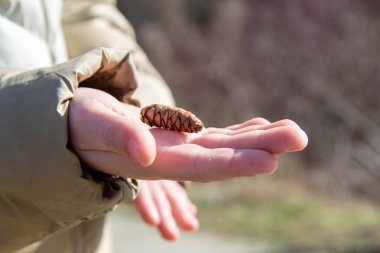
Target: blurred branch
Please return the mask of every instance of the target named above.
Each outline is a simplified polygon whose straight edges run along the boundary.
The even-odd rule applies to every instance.
[[[310,79],[316,82],[313,84],[304,86],[305,90],[309,93],[310,96],[317,96],[321,100],[321,104],[327,108],[329,112],[334,114],[344,122],[349,128],[354,133],[359,133],[362,138],[362,141],[366,143],[379,157],[380,155],[380,129],[373,121],[357,108],[350,102],[345,99],[338,90],[332,87],[327,86],[320,78],[315,77]]]
[[[356,147],[352,153],[353,158],[368,172],[368,173],[374,177],[374,179],[379,180],[380,182],[380,157],[379,155],[375,153],[373,149],[368,148],[368,146],[361,145]]]

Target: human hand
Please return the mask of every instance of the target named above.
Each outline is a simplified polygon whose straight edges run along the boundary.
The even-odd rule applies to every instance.
[[[165,180],[159,180],[155,181],[144,181],[136,198],[133,202],[145,222],[152,225],[158,229],[163,237],[168,240],[177,240],[180,234],[179,228],[188,231],[194,231],[198,229],[199,223],[196,217],[196,207],[190,200],[185,191],[177,182]]]
[[[204,182],[228,179],[238,177],[254,176],[258,174],[272,173],[277,167],[276,155],[301,150],[307,145],[307,136],[293,121],[285,120],[271,123],[264,119],[256,118],[243,123],[225,128],[208,128],[196,134],[181,133],[150,127],[140,121],[138,108],[121,103],[108,94],[98,90],[83,88],[79,88],[70,104],[69,117],[70,142],[78,156],[94,168],[107,173],[124,177],[150,180],[165,179],[180,181],[195,181]]]

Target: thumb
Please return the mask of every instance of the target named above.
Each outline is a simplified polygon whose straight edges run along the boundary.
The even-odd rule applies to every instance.
[[[122,154],[128,155],[134,160],[138,162],[141,166],[146,167],[152,164],[155,158],[156,152],[156,145],[155,140],[153,136],[146,126],[140,121],[133,118],[118,117],[114,117],[107,122],[107,126],[99,131],[103,131],[104,138],[103,142],[106,146],[108,150]]]
[[[92,164],[99,161],[99,157],[94,157],[86,155],[90,151],[97,151],[92,153],[105,152],[110,154],[115,153],[129,157],[144,167],[148,166],[154,161],[156,153],[156,145],[155,140],[145,124],[138,119],[139,109],[132,106],[125,106],[108,94],[99,90],[84,88],[80,88],[73,99],[70,104],[69,117],[70,134],[69,136],[71,145],[80,157],[85,161]],[[101,163],[106,163],[106,160]]]

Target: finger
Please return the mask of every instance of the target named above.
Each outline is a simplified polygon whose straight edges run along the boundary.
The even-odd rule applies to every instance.
[[[87,151],[84,155],[92,156],[94,163],[89,165],[96,169],[100,170],[113,175],[124,177],[150,180],[165,179],[179,181],[207,182],[224,180],[239,177],[251,177],[260,174],[266,174],[273,173],[277,167],[277,161],[274,155],[263,150],[247,149],[233,149],[227,148],[209,149],[193,144],[184,144],[160,149],[156,159],[152,165],[145,168],[136,165],[129,160],[126,160],[124,156],[110,152]],[[107,169],[98,169],[103,167]]]
[[[161,218],[161,222],[158,226],[159,231],[164,238],[168,240],[175,240],[179,238],[180,233],[173,216],[171,207],[166,195],[158,181],[153,181],[155,182],[151,182],[150,186],[155,203]]]
[[[238,149],[260,149],[265,150],[274,154],[279,154],[287,152],[303,150],[307,144],[307,136],[302,130],[297,127],[291,126],[280,126],[276,127],[263,130],[258,130],[232,135],[227,135],[215,133],[216,134],[207,134],[195,137],[191,142],[207,148],[218,148],[222,147]]]
[[[265,125],[270,123],[269,121],[263,118],[261,118],[257,117],[259,118],[254,118],[244,122],[240,124],[237,124],[227,127],[228,129],[235,130],[245,127],[253,125]]]
[[[194,206],[190,200],[182,187],[176,182],[163,180],[160,183],[166,194],[171,205],[173,215],[178,225],[183,229],[189,231],[193,231],[197,230],[199,226],[199,222],[195,216],[194,210]]]
[[[285,119],[287,120],[282,120],[272,123],[268,124],[264,124],[250,125],[240,128],[236,129],[222,128],[207,128],[207,132],[204,134],[211,134],[216,133],[230,135],[234,135],[257,130],[265,130],[277,127],[284,126],[293,126],[299,128],[299,127],[295,122]]]
[[[277,167],[277,162],[275,158],[272,154],[262,150],[246,149],[237,150],[228,148],[208,149],[197,145],[189,144],[185,144],[180,146],[176,146],[160,149],[156,159],[152,166],[161,173],[160,177],[173,180],[182,181],[186,181],[205,182],[223,180],[238,177],[246,177],[254,176],[258,174],[266,174],[274,172]]]
[[[263,125],[258,125],[257,128],[259,130],[265,130],[278,127],[285,126],[291,126],[296,128],[300,128],[298,124],[297,125],[294,121],[287,119],[283,119],[285,120],[280,120],[269,124]]]
[[[192,202],[190,206],[189,204],[189,210],[192,214],[196,215],[198,212],[198,210],[196,206],[195,206]]]
[[[145,222],[149,224],[154,225],[156,226],[160,224],[161,220],[153,198],[149,186],[149,182],[144,182],[144,184],[142,185],[137,197],[136,198],[133,202],[139,212],[139,213]]]

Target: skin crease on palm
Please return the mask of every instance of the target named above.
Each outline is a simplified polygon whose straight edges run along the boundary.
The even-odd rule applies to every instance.
[[[138,196],[134,202],[142,217],[147,223],[157,227],[165,239],[174,240],[180,236],[179,228],[192,232],[198,228],[198,221],[196,217],[196,208],[189,199],[186,193],[175,181],[185,181],[206,182],[224,180],[239,177],[250,177],[260,174],[269,174],[274,172],[278,166],[276,156],[284,153],[299,151],[305,148],[308,140],[306,134],[297,124],[290,120],[281,120],[273,123],[261,118],[254,118],[243,123],[223,128],[207,128],[196,134],[181,133],[150,127],[140,121],[139,108],[121,103],[107,93],[98,90],[87,88],[79,88],[69,106],[69,140],[77,155],[95,169],[114,175],[145,180]]]

